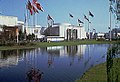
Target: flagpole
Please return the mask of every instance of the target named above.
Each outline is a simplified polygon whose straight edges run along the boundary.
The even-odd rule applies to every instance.
[[[110,42],[111,40],[111,7],[109,13],[110,18],[109,22],[110,24]],[[110,8],[111,6],[111,1],[110,3]]]
[[[35,31],[35,12],[33,12],[33,27]],[[35,38],[36,40],[36,35]],[[35,32],[34,31],[34,33],[35,33]]]
[[[89,24],[89,20],[88,23],[88,37],[90,41],[90,33]]]
[[[86,31],[85,24],[85,19],[83,20],[84,22],[84,27]]]
[[[88,35],[90,41],[90,29],[89,25],[90,21],[89,23],[90,20],[89,18],[90,18],[88,13],[88,31],[89,37]]]
[[[29,15],[28,10],[26,6],[26,28],[25,26],[26,33],[25,38],[26,40],[26,36],[28,35],[28,21],[29,23],[28,17],[28,13]]]

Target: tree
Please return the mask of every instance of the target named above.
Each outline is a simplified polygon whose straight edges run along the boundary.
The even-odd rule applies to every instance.
[[[25,33],[23,33],[20,29],[19,33],[19,37],[18,35],[20,41],[24,40],[25,38]]]
[[[27,37],[27,40],[34,40],[35,38],[35,34],[31,33],[33,34],[29,34]]]
[[[120,20],[120,0],[109,0],[110,2],[110,12],[111,12],[116,15],[116,18],[119,22]]]

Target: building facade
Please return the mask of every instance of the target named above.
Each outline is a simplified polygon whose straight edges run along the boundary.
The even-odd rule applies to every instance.
[[[83,26],[78,26],[72,25],[68,23],[56,23],[46,29],[44,34],[47,36],[47,41],[57,41],[70,40],[85,39],[86,39],[86,34],[85,30]]]
[[[44,36],[41,31],[44,29],[39,25],[34,25],[36,26],[25,26],[26,32],[27,35],[32,34],[36,35],[35,36],[35,38],[40,39],[44,37]],[[23,31],[24,33],[24,28]]]
[[[13,16],[0,16],[0,25],[11,26],[16,26],[18,21],[18,18]]]
[[[3,41],[12,40],[10,39],[17,41],[18,43],[18,23],[17,25],[18,21],[18,18],[13,16],[0,16],[0,40],[5,40]]]

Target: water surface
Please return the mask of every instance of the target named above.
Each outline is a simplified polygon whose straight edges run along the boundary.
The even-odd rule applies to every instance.
[[[44,73],[41,79],[41,82],[73,82],[77,79],[81,77],[87,70],[96,65],[102,63],[106,61],[106,55],[109,45],[105,44],[97,44],[93,45],[86,45],[68,46],[58,46],[42,48],[31,49],[23,50],[14,50],[0,51],[0,82],[28,82],[28,79],[26,73],[32,69],[32,68],[37,69],[38,69]],[[33,82],[32,80],[31,82]]]

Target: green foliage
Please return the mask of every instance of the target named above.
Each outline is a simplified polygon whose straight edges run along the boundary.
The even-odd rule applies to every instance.
[[[108,50],[107,57],[107,65],[106,63],[107,71],[107,77],[108,75],[107,81],[110,82],[119,82],[120,80],[120,68],[119,70],[120,66],[120,59],[118,58],[116,59],[117,56],[120,55],[120,54],[118,54],[120,47],[120,45],[118,44],[114,45],[109,47],[111,48]],[[116,60],[116,61],[113,60],[117,59]]]
[[[26,34],[24,33],[20,30],[19,32],[19,36],[17,37],[19,37],[19,41],[23,41],[25,38]]]
[[[34,40],[35,39],[35,35],[32,33],[33,34],[29,34],[27,37],[27,40]]]

